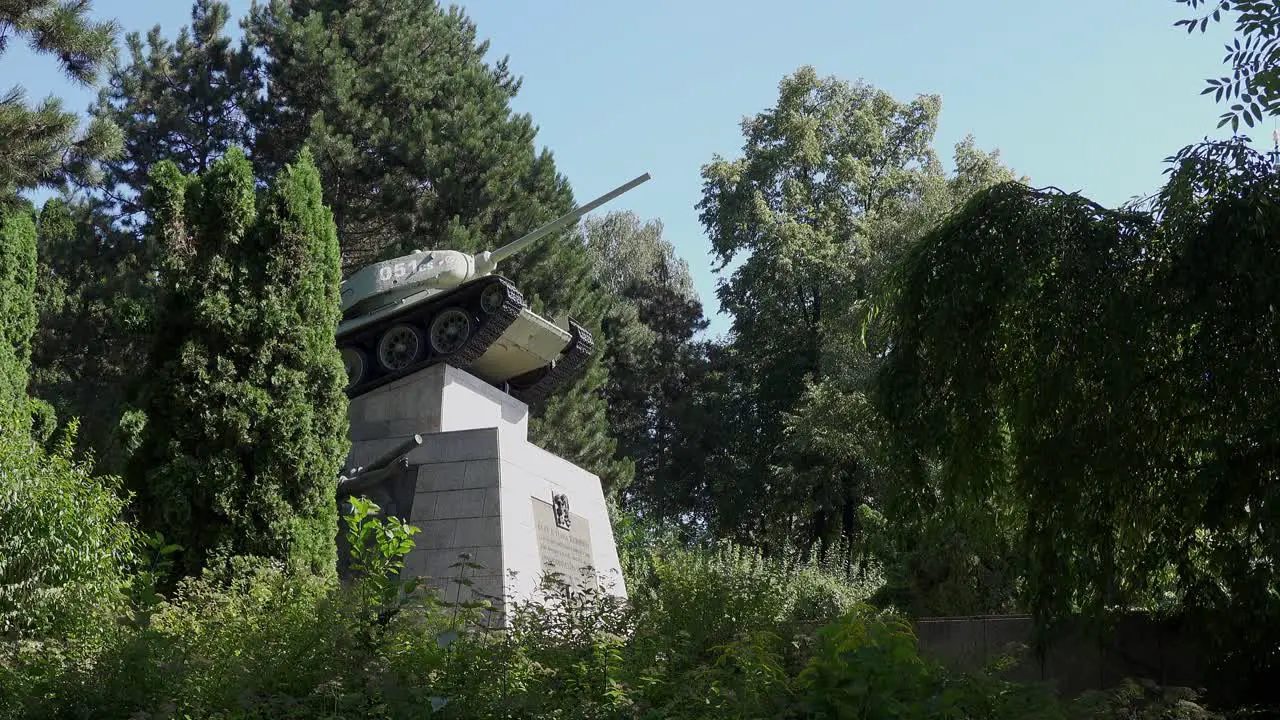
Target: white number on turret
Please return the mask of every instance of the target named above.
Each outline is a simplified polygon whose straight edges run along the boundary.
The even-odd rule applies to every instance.
[[[391,266],[385,265],[379,269],[379,280],[385,282],[393,279],[397,280],[402,280],[412,273],[413,270],[410,263],[398,262]]]

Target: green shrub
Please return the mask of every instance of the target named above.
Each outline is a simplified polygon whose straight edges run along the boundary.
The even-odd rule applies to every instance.
[[[182,582],[175,597],[158,607],[143,628],[122,626],[100,650],[80,662],[67,662],[46,689],[51,702],[28,710],[29,714],[123,717],[142,712],[163,716],[209,717],[211,711],[229,711],[235,708],[271,710],[270,714],[288,718],[288,706],[305,706],[318,694],[333,693],[332,702],[339,702],[353,667],[361,666],[338,608],[319,581],[284,574],[276,565],[237,557],[232,570],[221,576],[216,572]]]
[[[900,718],[904,720],[954,718],[1026,719],[1065,719],[1063,707],[1047,686],[1020,684],[1002,680],[986,672],[955,674],[919,654],[910,623],[900,616],[862,606],[819,631],[815,653],[798,678],[803,716],[813,718]]]
[[[379,517],[376,505],[357,499],[346,516],[346,534],[358,576],[344,583],[285,570],[281,560],[240,558],[180,583],[179,592],[128,622],[110,625],[94,643],[70,641],[39,649],[10,644],[0,675],[7,690],[0,718],[86,717],[213,718],[580,718],[605,719],[854,718],[1064,718],[1061,705],[1040,691],[982,675],[951,675],[919,655],[908,622],[858,603],[859,591],[815,568],[787,569],[734,547],[664,552],[652,559],[652,573],[633,604],[599,592],[570,593],[551,603],[514,602],[507,608],[505,628],[487,623],[481,607],[446,603],[417,584],[393,579],[412,543],[413,529]]]
[[[1083,694],[1071,704],[1072,715],[1079,720],[1092,720],[1096,718],[1124,718],[1128,720],[1221,720],[1224,716],[1209,710],[1198,702],[1198,693],[1189,688],[1159,685],[1147,679],[1126,678],[1119,686],[1105,691],[1092,691]]]
[[[315,574],[332,575],[336,566],[334,493],[337,478],[348,449],[346,379],[333,334],[340,318],[340,257],[332,213],[323,205],[320,178],[306,150],[259,191],[252,164],[241,151],[233,148],[198,176],[185,176],[168,160],[152,166],[146,196],[149,238],[160,251],[159,297],[144,389],[136,403],[145,417],[127,475],[137,496],[135,508],[143,527],[161,532],[183,546],[175,576],[198,576],[206,563],[236,555],[270,557]]]
[[[759,551],[724,542],[708,549],[661,549],[650,558],[646,575],[629,590],[641,616],[640,633],[681,642],[690,662],[710,661],[714,648],[727,646],[743,634],[757,631],[775,633],[787,644],[845,614],[872,593],[875,587],[855,585],[833,572],[815,564],[797,566],[764,557]]]
[[[454,622],[437,605],[416,602],[411,591],[387,603],[382,577],[363,577],[345,587],[325,578],[286,570],[282,560],[242,557],[208,568],[200,577],[183,579],[173,597],[163,600],[138,623],[120,623],[107,627],[96,644],[67,642],[54,653],[11,644],[0,680],[8,680],[11,693],[0,710],[0,717],[173,717],[212,718],[416,717],[430,701],[431,674],[443,666],[445,653],[434,640]],[[394,541],[356,550],[364,567],[393,564],[406,545]],[[377,535],[396,538],[395,525],[362,515],[349,519],[350,538],[372,528]],[[378,553],[390,553],[392,563],[371,556]]]
[[[87,463],[73,459],[74,423],[65,437],[47,451],[28,435],[12,431],[0,434],[0,633],[16,640],[36,640],[82,634],[97,627],[103,619],[122,609],[129,589],[129,566],[135,557],[139,538],[130,525],[120,518],[126,501],[117,493],[118,483],[114,477],[95,477]]]

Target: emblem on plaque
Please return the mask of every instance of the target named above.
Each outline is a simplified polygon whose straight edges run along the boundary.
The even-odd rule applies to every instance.
[[[552,501],[554,518],[556,525],[562,529],[567,530],[571,530],[571,522],[567,494],[552,493]]]

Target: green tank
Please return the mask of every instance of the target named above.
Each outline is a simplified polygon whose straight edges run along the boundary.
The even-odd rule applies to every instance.
[[[648,172],[497,249],[473,255],[453,250],[423,250],[363,267],[341,284],[342,318],[335,334],[348,376],[347,395],[353,398],[437,363],[446,363],[470,373],[528,403],[537,402],[564,385],[590,359],[595,345],[589,332],[569,317],[555,323],[529,310],[519,289],[508,279],[495,273],[498,264],[545,236],[570,225],[584,215],[650,179]]]

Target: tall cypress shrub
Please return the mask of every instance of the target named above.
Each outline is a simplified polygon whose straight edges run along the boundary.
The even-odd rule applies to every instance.
[[[20,202],[0,204],[0,433],[24,432],[30,428],[30,405],[26,394],[31,353],[31,338],[36,326],[35,284],[36,280],[36,227],[29,204]]]
[[[146,198],[150,232],[161,249],[163,284],[151,364],[155,372],[141,401],[148,423],[131,471],[144,524],[185,547],[178,571],[194,575],[210,562],[238,554],[282,560],[293,570],[330,576],[335,570],[336,478],[347,452],[345,376],[333,336],[339,317],[340,258],[333,218],[322,202],[320,179],[309,152],[304,150],[260,196],[255,191],[253,168],[242,152],[233,148],[201,176],[184,176],[172,162],[157,163]]]

